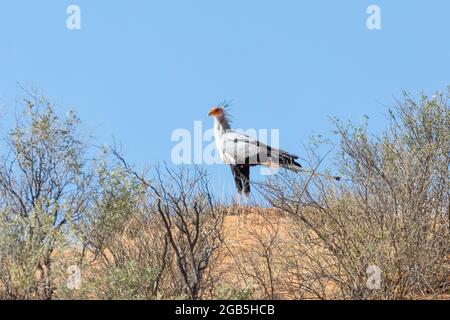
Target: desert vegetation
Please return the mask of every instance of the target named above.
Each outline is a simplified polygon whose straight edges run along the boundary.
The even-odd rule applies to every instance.
[[[371,134],[369,124],[356,125],[332,118],[335,138],[332,155],[322,153],[331,142],[314,140],[309,144],[304,166],[312,169],[299,174],[282,172],[254,185],[265,202],[248,208],[242,208],[217,198],[211,190],[208,172],[203,167],[193,166],[177,167],[161,164],[142,170],[128,161],[118,146],[94,147],[95,143],[82,132],[79,119],[74,111],[62,117],[48,99],[39,94],[25,92],[15,125],[1,137],[0,148],[0,299],[405,299],[450,298],[450,191],[449,187],[450,141],[449,90],[429,97],[425,95],[416,98],[406,93],[386,111],[386,128],[381,134]],[[334,158],[331,168],[325,168],[325,156]],[[328,171],[341,177],[339,182],[327,176]]]

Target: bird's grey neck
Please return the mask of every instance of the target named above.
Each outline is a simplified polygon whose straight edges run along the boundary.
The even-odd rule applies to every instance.
[[[224,132],[231,129],[231,127],[229,121],[225,118],[227,117],[223,117],[221,120],[217,119],[215,121],[215,125],[216,129],[222,132]]]

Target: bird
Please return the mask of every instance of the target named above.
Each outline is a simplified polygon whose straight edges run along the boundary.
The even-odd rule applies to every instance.
[[[207,115],[214,118],[214,134],[216,147],[224,164],[229,165],[233,176],[237,191],[237,200],[240,205],[243,193],[245,196],[245,204],[248,208],[251,188],[250,187],[250,167],[263,166],[271,168],[284,168],[297,173],[303,168],[297,161],[298,156],[279,149],[273,148],[247,135],[235,131],[231,128],[231,124],[228,112],[230,106],[226,103],[221,105],[212,107]]]

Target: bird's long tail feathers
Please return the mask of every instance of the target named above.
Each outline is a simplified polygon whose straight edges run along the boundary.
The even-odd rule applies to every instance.
[[[293,155],[283,151],[280,151],[276,162],[273,157],[271,162],[266,164],[262,163],[264,165],[269,167],[276,166],[282,167],[295,173],[300,173],[300,172],[308,174],[315,176],[321,176],[332,180],[341,181],[341,177],[325,174],[310,170],[306,170],[297,162],[298,156]]]
[[[271,163],[266,164],[262,164],[270,167],[275,166],[281,167],[296,173],[301,173],[299,172],[310,174],[314,176],[321,176],[332,180],[341,181],[341,177],[321,173],[314,171],[308,170],[304,170],[302,166],[297,162],[298,156],[290,154],[284,151],[279,150],[278,154],[275,155],[279,157],[273,158],[272,159]],[[272,156],[274,155],[272,152]]]

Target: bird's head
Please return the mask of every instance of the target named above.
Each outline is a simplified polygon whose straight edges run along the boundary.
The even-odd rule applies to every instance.
[[[214,107],[208,112],[208,116],[211,116],[219,120],[223,119],[224,115],[224,109],[221,107]]]

